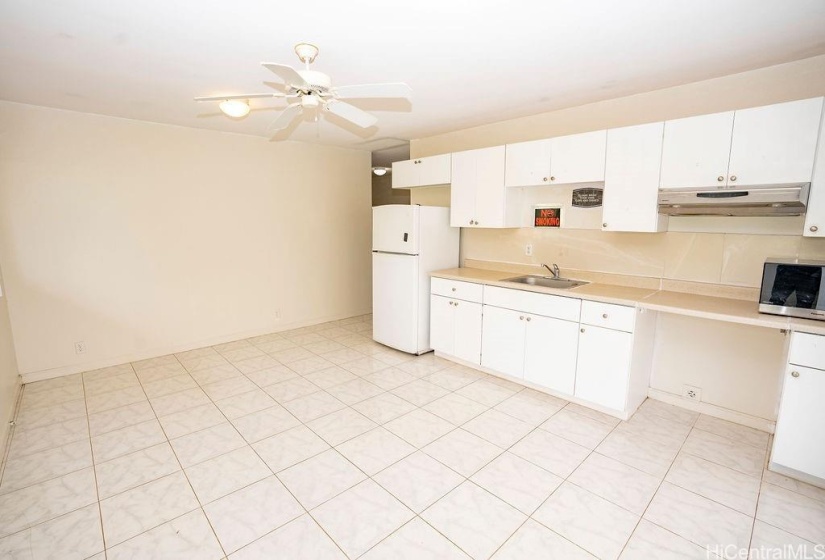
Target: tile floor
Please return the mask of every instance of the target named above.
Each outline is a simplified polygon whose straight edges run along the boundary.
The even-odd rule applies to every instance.
[[[765,471],[768,434],[649,400],[628,423],[428,355],[414,358],[372,343],[368,315],[26,385],[0,486],[0,558],[135,558],[250,559],[359,558],[371,559],[697,558],[734,557],[750,547],[813,547],[825,542],[825,491]]]

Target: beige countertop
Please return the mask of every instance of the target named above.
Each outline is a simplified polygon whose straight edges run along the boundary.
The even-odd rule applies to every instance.
[[[595,282],[570,289],[558,289],[511,283],[503,280],[524,274],[524,273],[473,268],[455,268],[430,272],[432,277],[464,281],[502,287],[618,304],[631,305],[652,310],[709,319],[770,328],[794,330],[825,335],[825,322],[791,318],[759,313],[757,303],[753,301],[709,296],[678,292],[619,286]]]

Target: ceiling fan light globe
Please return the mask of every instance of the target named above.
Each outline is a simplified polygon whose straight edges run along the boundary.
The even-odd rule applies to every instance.
[[[388,168],[386,167],[373,167],[372,169],[373,173],[377,176],[383,176],[388,172]]]
[[[247,100],[230,99],[232,100],[226,100],[220,103],[219,107],[222,112],[228,116],[234,118],[241,118],[246,116],[251,111]]]

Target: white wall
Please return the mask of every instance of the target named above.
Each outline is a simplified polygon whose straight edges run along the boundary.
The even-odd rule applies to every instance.
[[[294,142],[275,143],[259,138],[155,124],[0,102],[0,255],[9,296],[9,309],[19,368],[27,380],[94,367],[318,321],[370,312],[370,257],[370,153]],[[85,341],[87,353],[75,355],[75,341]]]
[[[2,455],[10,421],[14,411],[14,407],[20,384],[14,352],[12,332],[8,316],[7,301],[3,284],[2,275],[0,275],[0,291],[2,295],[0,299],[0,463],[2,459]]]

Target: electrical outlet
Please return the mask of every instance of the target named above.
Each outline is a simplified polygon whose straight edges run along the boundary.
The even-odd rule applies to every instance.
[[[533,254],[533,248],[532,244],[526,244],[525,249],[525,255],[528,256],[532,256]]]
[[[687,385],[683,385],[682,396],[685,398],[699,402],[701,401],[701,388],[691,386]]]
[[[78,354],[84,354],[86,351],[86,345],[84,341],[79,341],[74,343],[75,353]]]

